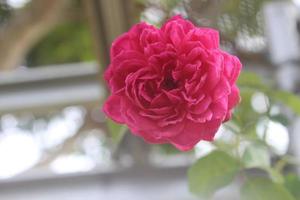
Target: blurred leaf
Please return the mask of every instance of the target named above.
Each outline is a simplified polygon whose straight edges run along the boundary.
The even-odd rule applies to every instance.
[[[292,193],[296,200],[300,200],[300,179],[297,175],[293,174],[290,174],[285,177],[285,187]]]
[[[266,86],[263,82],[261,78],[256,74],[251,72],[242,72],[239,77],[239,78],[237,82],[238,86],[243,87],[250,88],[261,89],[265,89],[266,87]]]
[[[174,145],[166,144],[161,144],[157,145],[157,147],[158,149],[159,147],[160,153],[170,155],[183,153],[182,151],[180,151],[173,146]],[[184,152],[184,153],[188,153],[189,152]]]
[[[268,173],[273,182],[279,183],[282,184],[284,183],[284,178],[282,174],[277,170],[273,168],[269,167],[265,169]]]
[[[116,145],[118,145],[120,143],[124,136],[127,130],[127,127],[124,125],[118,124],[113,121],[109,119],[107,119],[107,127],[108,127],[112,142]]]
[[[295,200],[288,190],[285,189],[282,184],[273,183],[270,179],[264,178],[249,178],[243,186],[241,190],[241,200]]]
[[[278,115],[274,115],[270,116],[270,119],[273,121],[278,122],[286,126],[289,124],[289,120],[285,115],[281,114],[276,114]]]
[[[134,0],[136,3],[144,5],[147,3],[147,0]]]
[[[231,39],[232,41],[236,40],[236,36],[240,33],[243,32],[244,35],[255,36],[263,36],[263,26],[261,22],[262,21],[261,12],[264,3],[272,0],[227,0],[218,2],[225,2],[223,5],[223,14],[219,20],[219,27],[224,35],[226,36],[227,40]]]
[[[72,63],[77,62],[90,61],[95,59],[95,57],[92,46],[92,40],[90,36],[90,32],[87,22],[78,20],[77,21],[65,22],[58,26],[53,30],[40,42],[33,47],[29,53],[27,57],[27,65],[30,67],[53,64]]]
[[[177,6],[179,2],[183,1],[181,0],[160,0],[160,3],[162,7],[168,10],[170,10]]]
[[[206,197],[212,195],[216,190],[229,184],[230,184],[236,175],[239,169],[239,164],[235,159],[224,152],[220,151],[215,151],[200,159],[195,163],[191,167],[188,172],[189,185],[190,191],[200,196]]]
[[[274,99],[281,102],[285,105],[292,109],[296,114],[300,115],[300,97],[292,93],[285,91],[273,91],[272,96]]]
[[[236,146],[236,144],[235,143],[221,140],[216,140],[212,142],[215,147],[217,147],[217,149],[227,152],[231,152]]]
[[[12,13],[12,10],[7,3],[1,3],[1,0],[0,3],[0,25],[3,25],[1,24],[7,21],[5,20],[7,20],[11,17]]]
[[[246,149],[243,155],[243,157],[242,159],[245,167],[248,168],[253,168],[257,167],[258,168],[262,168],[269,167],[270,165],[270,156],[267,147],[261,143],[251,143]]]
[[[225,12],[229,12],[231,13],[239,9],[240,4],[240,0],[227,0],[223,5],[223,11]]]
[[[247,134],[248,131],[251,130],[251,126],[256,126],[257,123],[259,119],[259,113],[255,112],[254,111],[251,104],[251,100],[253,95],[255,91],[247,90],[242,90],[240,91],[241,99],[242,99],[241,102],[238,107],[235,108],[234,117],[235,122],[242,128],[241,134]]]

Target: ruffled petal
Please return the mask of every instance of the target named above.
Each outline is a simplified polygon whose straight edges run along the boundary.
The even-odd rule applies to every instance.
[[[119,123],[124,123],[123,114],[122,112],[121,114],[121,104],[122,98],[120,96],[116,95],[111,95],[106,101],[104,104],[103,108],[103,112],[108,116],[115,121]]]
[[[174,145],[177,148],[182,151],[187,151],[192,149],[198,142],[202,140],[206,140],[211,141],[214,137],[221,124],[221,121],[217,120],[202,124],[201,123],[197,123],[190,121],[186,122],[184,130],[179,134],[174,137],[170,138],[169,139],[170,143]]]

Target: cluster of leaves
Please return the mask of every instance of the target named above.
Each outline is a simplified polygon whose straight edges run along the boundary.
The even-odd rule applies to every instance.
[[[224,1],[222,9],[222,14],[221,12],[219,23],[221,22],[223,26],[220,27],[223,33],[230,39],[234,40],[239,32],[246,32],[250,35],[262,35],[263,33],[261,20],[260,18],[262,5],[267,2],[272,0],[231,0],[227,1]],[[230,24],[226,24],[226,20],[230,19]]]
[[[53,64],[57,64],[79,62],[94,60],[95,57],[92,46],[91,36],[88,25],[85,21],[79,20],[74,21],[66,22],[60,25],[50,32],[47,37],[34,47],[29,54],[27,58],[27,65],[32,67],[37,66]]]
[[[251,73],[243,72],[238,83],[241,90],[242,101],[239,107],[237,108],[232,121],[224,125],[234,134],[235,141],[233,144],[222,141],[215,142],[216,150],[206,156],[199,159],[189,170],[188,174],[190,191],[198,195],[207,198],[211,196],[219,189],[232,183],[236,177],[243,177],[240,193],[242,200],[264,200],[268,199],[277,200],[295,200],[300,199],[300,195],[299,191],[300,185],[300,180],[297,176],[290,174],[286,176],[283,169],[286,165],[295,163],[291,156],[285,155],[276,155],[271,147],[266,141],[266,137],[259,137],[257,133],[257,127],[261,119],[266,119],[283,123],[288,122],[287,118],[282,114],[272,114],[271,108],[278,105],[289,107],[295,114],[300,114],[300,98],[294,94],[284,91],[276,90],[263,83],[257,75]],[[253,95],[258,92],[263,93],[268,100],[268,108],[265,112],[261,113],[256,112],[251,105],[251,100]],[[240,149],[242,143],[247,144],[242,152]],[[257,178],[253,173],[253,169],[258,174]],[[271,162],[273,157],[275,161]]]
[[[7,5],[9,4],[3,3],[0,2],[0,25],[4,23],[5,23],[5,22],[11,15],[11,8]]]

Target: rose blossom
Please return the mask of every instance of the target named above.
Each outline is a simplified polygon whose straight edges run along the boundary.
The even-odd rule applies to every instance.
[[[232,110],[240,100],[239,91],[235,83],[241,70],[241,64],[238,58],[223,51],[219,48],[219,32],[213,29],[196,27],[189,21],[184,19],[180,16],[175,16],[168,21],[159,29],[145,23],[137,24],[114,41],[111,48],[111,63],[105,73],[105,78],[111,91],[111,95],[104,104],[103,109],[107,116],[119,123],[127,124],[132,133],[151,143],[170,143],[180,150],[184,151],[192,149],[200,140],[213,140],[215,134],[222,123],[230,119]]]

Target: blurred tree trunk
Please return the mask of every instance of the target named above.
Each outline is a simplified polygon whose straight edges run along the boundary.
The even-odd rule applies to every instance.
[[[118,36],[129,29],[133,24],[138,22],[140,14],[144,7],[140,4],[133,0],[83,0],[82,2],[84,6],[91,29],[92,34],[94,42],[95,52],[97,56],[98,61],[101,67],[104,68],[109,64],[109,51],[112,41]]]
[[[14,68],[20,65],[23,61],[26,54],[30,49],[34,45],[45,35],[57,24],[62,21],[64,11],[69,4],[71,0],[32,0],[29,6],[19,11],[16,11],[13,15],[0,29],[0,70],[9,70]]]
[[[94,44],[97,57],[100,68],[100,77],[103,70],[108,66],[110,62],[109,57],[109,52],[112,41],[118,36],[129,29],[133,24],[139,21],[140,14],[144,9],[144,5],[139,3],[134,0],[84,0],[83,3],[85,7],[88,18],[93,36]],[[130,134],[126,134],[121,142],[120,146],[113,152],[113,157],[118,161],[116,162],[121,162],[121,158],[125,155],[130,155],[133,160],[135,165],[143,166],[144,167],[149,165],[149,146],[145,145],[143,140],[135,137]]]

